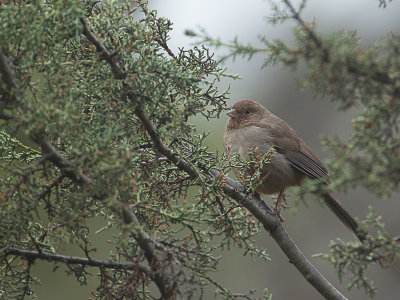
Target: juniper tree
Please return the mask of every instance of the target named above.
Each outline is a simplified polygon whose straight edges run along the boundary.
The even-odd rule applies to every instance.
[[[267,162],[274,149],[263,158],[254,153],[247,161],[228,161],[224,155],[208,150],[204,142],[206,135],[191,124],[191,116],[201,116],[206,120],[219,117],[226,107],[227,91],[220,91],[215,85],[222,76],[231,77],[204,45],[173,52],[168,45],[172,22],[148,9],[145,2],[127,1],[11,1],[0,6],[0,64],[1,171],[0,194],[0,292],[3,297],[21,299],[29,295],[35,296],[35,287],[41,280],[32,276],[32,266],[48,260],[56,269],[60,265],[83,286],[91,276],[98,279],[97,288],[91,292],[94,298],[140,299],[160,297],[164,299],[197,299],[203,297],[205,290],[212,289],[223,298],[252,298],[252,291],[236,294],[213,279],[212,275],[218,265],[217,251],[234,245],[242,247],[244,253],[268,260],[267,252],[255,244],[254,237],[265,228],[304,277],[327,299],[343,297],[305,258],[290,239],[280,221],[251,189],[261,177],[259,172],[239,183],[225,176],[232,167],[256,166]],[[365,184],[380,196],[395,191],[398,181],[395,125],[397,121],[398,60],[395,55],[398,44],[395,34],[376,48],[362,52],[355,41],[343,32],[332,39],[320,36],[300,18],[300,14],[287,2],[289,11],[277,12],[279,19],[296,18],[300,25],[295,31],[296,48],[290,48],[280,41],[265,41],[272,62],[277,61],[293,65],[302,60],[309,62],[310,71],[305,83],[315,84],[319,93],[332,93],[334,84],[344,88],[341,95],[333,95],[347,108],[356,101],[365,105],[365,111],[356,119],[354,136],[347,144],[326,140],[341,160],[331,166],[337,179],[335,186]],[[397,254],[396,240],[384,234],[384,228],[372,215],[368,220],[380,230],[363,245],[338,243],[331,259],[342,273],[348,269],[355,271],[352,284],[367,286],[363,271],[371,263],[379,262],[391,263]],[[98,257],[92,238],[94,230],[109,233],[109,257]],[[80,249],[80,257],[61,252],[74,246]],[[328,51],[333,45],[344,48],[340,55]],[[94,219],[102,224],[101,229],[94,229],[88,224]],[[380,113],[391,118],[389,123],[381,117]],[[325,75],[315,80],[315,72]]]

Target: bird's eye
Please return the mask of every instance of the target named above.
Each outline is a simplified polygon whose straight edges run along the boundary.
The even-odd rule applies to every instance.
[[[245,110],[245,114],[250,114],[250,111],[249,110]]]

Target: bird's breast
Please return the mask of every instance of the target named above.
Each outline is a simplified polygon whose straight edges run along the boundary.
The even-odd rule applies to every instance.
[[[248,154],[249,150],[258,147],[261,154],[266,153],[273,145],[269,140],[266,134],[264,129],[252,126],[244,127],[232,130],[226,131],[224,135],[224,146],[229,156],[231,156],[236,153],[241,156],[245,156]]]
[[[273,194],[284,190],[286,187],[299,184],[303,176],[291,166],[284,154],[283,154],[277,152],[273,154],[269,163],[264,165],[262,170],[263,182],[257,189],[258,192],[266,194]],[[246,127],[228,131],[224,135],[224,145],[228,155],[230,157],[235,154],[239,154],[243,158],[248,154],[249,150],[258,147],[260,155],[267,153],[274,145],[271,139],[263,128],[253,126],[251,127]],[[235,174],[237,177],[237,170]]]

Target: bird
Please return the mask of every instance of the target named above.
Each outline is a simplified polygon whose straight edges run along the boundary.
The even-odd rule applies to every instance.
[[[275,149],[268,164],[263,164],[261,171],[261,182],[256,188],[256,192],[269,195],[278,194],[276,209],[277,214],[281,218],[279,212],[282,200],[285,200],[285,191],[288,187],[300,185],[305,178],[309,178],[323,181],[328,185],[328,172],[325,166],[290,125],[256,101],[247,99],[236,102],[227,113],[228,117],[223,138],[224,147],[229,158],[236,154],[245,158],[251,149],[256,149],[260,155],[267,153],[271,148]],[[367,236],[358,223],[339,200],[333,191],[327,191],[322,195],[326,205],[352,233],[363,243]],[[234,169],[234,173],[238,178],[238,171]]]

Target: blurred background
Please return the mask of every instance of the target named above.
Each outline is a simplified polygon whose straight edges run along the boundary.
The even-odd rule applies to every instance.
[[[257,100],[267,107],[270,111],[287,121],[322,160],[330,157],[330,153],[323,150],[320,141],[320,135],[337,136],[344,140],[351,129],[351,120],[357,109],[339,113],[329,99],[313,98],[312,94],[298,89],[296,80],[302,77],[302,69],[295,73],[278,66],[261,69],[264,59],[261,54],[251,60],[241,59],[226,62],[227,72],[241,75],[241,80],[222,80],[219,85],[222,91],[230,86],[230,98],[228,105],[245,98]],[[296,24],[292,21],[274,26],[267,24],[266,17],[272,14],[269,1],[207,0],[198,1],[170,0],[149,0],[150,8],[158,10],[158,15],[169,18],[174,24],[169,45],[173,51],[178,51],[178,47],[190,48],[196,40],[183,35],[186,29],[198,30],[199,26],[205,29],[211,36],[220,38],[225,41],[231,41],[236,35],[241,42],[262,46],[257,39],[258,34],[263,34],[270,39],[279,38],[287,41],[291,41],[291,28]],[[275,300],[284,299],[321,299],[320,295],[313,289],[289,262],[266,232],[262,231],[257,240],[258,246],[268,250],[272,261],[265,263],[244,255],[242,249],[234,249],[224,252],[219,272],[212,275],[214,279],[233,291],[243,293],[252,289],[257,289],[257,297],[262,297],[263,289],[267,287]],[[318,32],[329,33],[340,30],[356,30],[361,38],[363,47],[367,47],[392,31],[400,31],[400,1],[390,2],[386,8],[379,7],[379,0],[327,1],[309,0],[302,17],[307,21],[315,20]],[[314,265],[341,291],[350,299],[368,299],[364,292],[358,290],[346,291],[345,284],[339,282],[331,266],[323,260],[311,257],[316,253],[329,253],[329,242],[337,237],[347,240],[355,240],[353,236],[328,209],[311,197],[307,207],[302,204],[296,213],[289,209],[282,213],[287,222],[287,230],[295,242]],[[377,213],[382,215],[388,230],[393,235],[400,234],[400,203],[398,195],[389,199],[377,199],[361,188],[339,195],[347,208],[356,216],[363,219],[368,210],[368,205],[374,205]],[[87,288],[80,288],[73,278],[65,278],[62,272],[51,273],[52,267],[40,267],[41,271],[47,271],[48,276],[42,278],[42,288],[37,290],[41,299],[86,299],[90,298],[88,290],[95,288],[89,281]],[[376,299],[397,299],[400,288],[400,267],[385,269],[376,266],[369,270],[368,275],[378,288]],[[200,118],[195,120],[199,129],[210,133],[207,143],[211,151],[219,150],[223,152],[222,137],[227,116],[223,115],[220,119],[209,122]],[[95,237],[99,242],[104,242],[105,237],[100,234]],[[272,204],[272,198],[264,196],[265,201]],[[215,52],[217,56],[226,52],[222,50]],[[289,193],[287,197],[289,206],[292,200]]]

